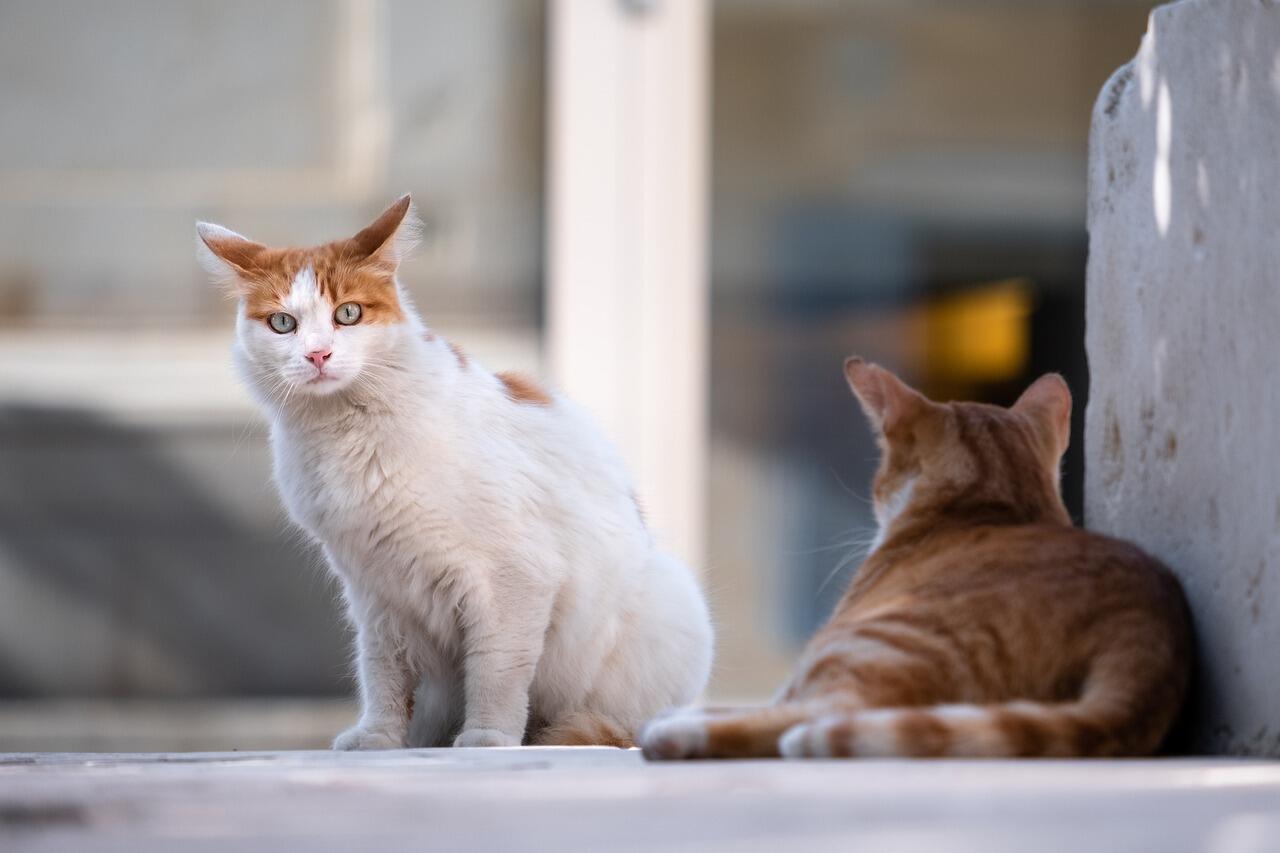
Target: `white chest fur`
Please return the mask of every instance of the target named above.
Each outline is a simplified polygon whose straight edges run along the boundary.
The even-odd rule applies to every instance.
[[[692,700],[705,681],[710,661],[710,626],[699,592],[684,567],[655,551],[632,497],[629,481],[610,447],[576,409],[558,400],[555,408],[522,405],[503,396],[492,377],[483,373],[472,386],[428,406],[404,388],[396,408],[337,408],[278,420],[273,431],[277,482],[290,515],[322,544],[335,573],[343,579],[351,616],[361,638],[361,684],[401,665],[415,678],[436,673],[466,686],[467,728],[504,734],[498,742],[522,738],[528,714],[545,721],[560,719],[593,698],[619,726],[633,727],[664,706]],[[383,729],[391,701],[364,697]],[[381,670],[364,659],[389,646],[397,658]],[[636,691],[637,673],[654,671],[643,690]],[[486,712],[475,704],[493,702]]]

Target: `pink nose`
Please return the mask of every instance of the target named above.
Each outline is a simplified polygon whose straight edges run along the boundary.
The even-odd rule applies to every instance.
[[[326,349],[312,351],[306,354],[305,358],[313,363],[318,370],[322,370],[324,363],[331,357],[331,350]]]

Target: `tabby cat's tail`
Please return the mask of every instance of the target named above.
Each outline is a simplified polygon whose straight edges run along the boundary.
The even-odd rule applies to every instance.
[[[1078,699],[1059,702],[1014,701],[982,705],[963,704],[863,710],[816,716],[787,729],[779,738],[779,752],[786,757],[869,756],[1005,758],[1016,757],[1110,757],[1151,755],[1159,748],[1179,713],[1187,686],[1185,674],[1177,668],[1163,670],[1124,650],[1095,660]]]
[[[974,758],[1139,756],[1154,753],[1171,725],[1179,703],[1156,688],[1145,695],[1126,689],[1090,689],[1078,700],[1060,703],[1019,701],[986,705],[953,704],[932,706],[855,709],[822,701],[784,703],[766,708],[677,711],[651,721],[637,738],[648,759],[763,757],[965,757]]]
[[[785,757],[950,757],[985,758],[1042,757],[1097,757],[1150,754],[1158,745],[1162,730],[1149,737],[1098,712],[1083,701],[1055,705],[1021,701],[994,705],[948,705],[913,708],[884,708],[821,717],[789,727],[778,739],[778,753]]]

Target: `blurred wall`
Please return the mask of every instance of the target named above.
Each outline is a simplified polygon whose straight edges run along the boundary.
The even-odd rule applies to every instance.
[[[233,308],[214,292],[192,258],[192,221],[209,218],[268,242],[310,242],[352,232],[402,191],[413,191],[427,225],[426,243],[403,272],[426,316],[494,367],[538,367],[542,327],[546,10],[535,0],[279,0],[271,2],[0,0],[0,406],[0,695],[210,695],[224,693],[324,693],[346,689],[345,640],[324,574],[283,521],[270,485],[261,424],[225,366]],[[756,699],[771,692],[798,646],[839,596],[870,532],[866,492],[876,453],[838,370],[852,351],[879,359],[931,393],[1008,402],[1036,372],[1064,371],[1083,410],[1084,171],[1089,104],[1108,72],[1133,52],[1148,6],[1127,0],[719,0],[711,18],[711,428],[707,587],[721,632],[715,694]],[[1063,482],[1070,505],[1080,507],[1079,431]]]
[[[231,0],[215,4],[185,0],[84,3],[71,0],[5,0],[0,9],[0,287],[0,318],[31,323],[158,325],[222,323],[232,310],[209,287],[193,262],[191,222],[201,216],[267,241],[320,241],[355,229],[402,192],[413,191],[428,228],[427,246],[406,272],[428,311],[505,313],[524,323],[536,315],[541,272],[542,10],[540,2],[368,0]]]
[[[6,0],[0,4],[0,606],[0,696],[330,693],[347,690],[346,637],[328,582],[313,553],[285,523],[270,484],[262,424],[226,366],[234,306],[221,298],[194,261],[194,220],[211,219],[267,242],[316,242],[352,233],[401,193],[412,191],[426,224],[425,244],[402,272],[429,322],[467,338],[470,350],[500,366],[537,367],[542,277],[543,4],[532,0],[277,0],[261,2]]]
[[[1082,416],[1089,385],[1084,358],[1085,174],[1090,104],[1111,70],[1134,52],[1149,6],[1139,2],[932,0],[881,2],[877,0],[721,0],[713,7],[711,501],[709,589],[720,625],[720,655],[713,692],[726,701],[770,696],[803,642],[843,592],[874,531],[867,495],[878,452],[840,373],[843,357],[854,352],[884,363],[933,396],[1010,403],[1037,374],[1056,369],[1066,375],[1076,397],[1074,431],[1062,481],[1068,506],[1079,517],[1082,482]]]

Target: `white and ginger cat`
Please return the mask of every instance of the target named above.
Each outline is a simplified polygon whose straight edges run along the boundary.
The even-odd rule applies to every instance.
[[[1190,679],[1192,642],[1187,605],[1174,574],[1131,544],[1074,528],[1059,495],[1059,463],[1068,442],[1071,398],[1064,380],[1052,373],[1035,382],[1010,410],[980,403],[933,403],[882,368],[853,357],[845,363],[845,376],[872,424],[881,448],[881,463],[873,484],[874,508],[880,527],[876,543],[825,626],[814,635],[774,704],[766,708],[685,710],[655,719],[639,737],[646,756],[657,759],[712,757],[1109,757],[1150,755],[1163,742],[1182,706]]]
[[[709,673],[713,634],[704,600],[690,570],[655,547],[619,456],[583,411],[523,375],[489,372],[425,326],[397,280],[397,267],[412,241],[414,221],[406,195],[352,238],[308,249],[271,249],[214,224],[198,224],[200,260],[239,300],[233,360],[269,420],[276,482],[291,517],[319,543],[342,588],[355,634],[361,713],[357,723],[334,740],[335,749],[384,749],[411,745],[509,746],[523,743],[628,745],[641,722],[667,707],[690,702],[702,691]]]

